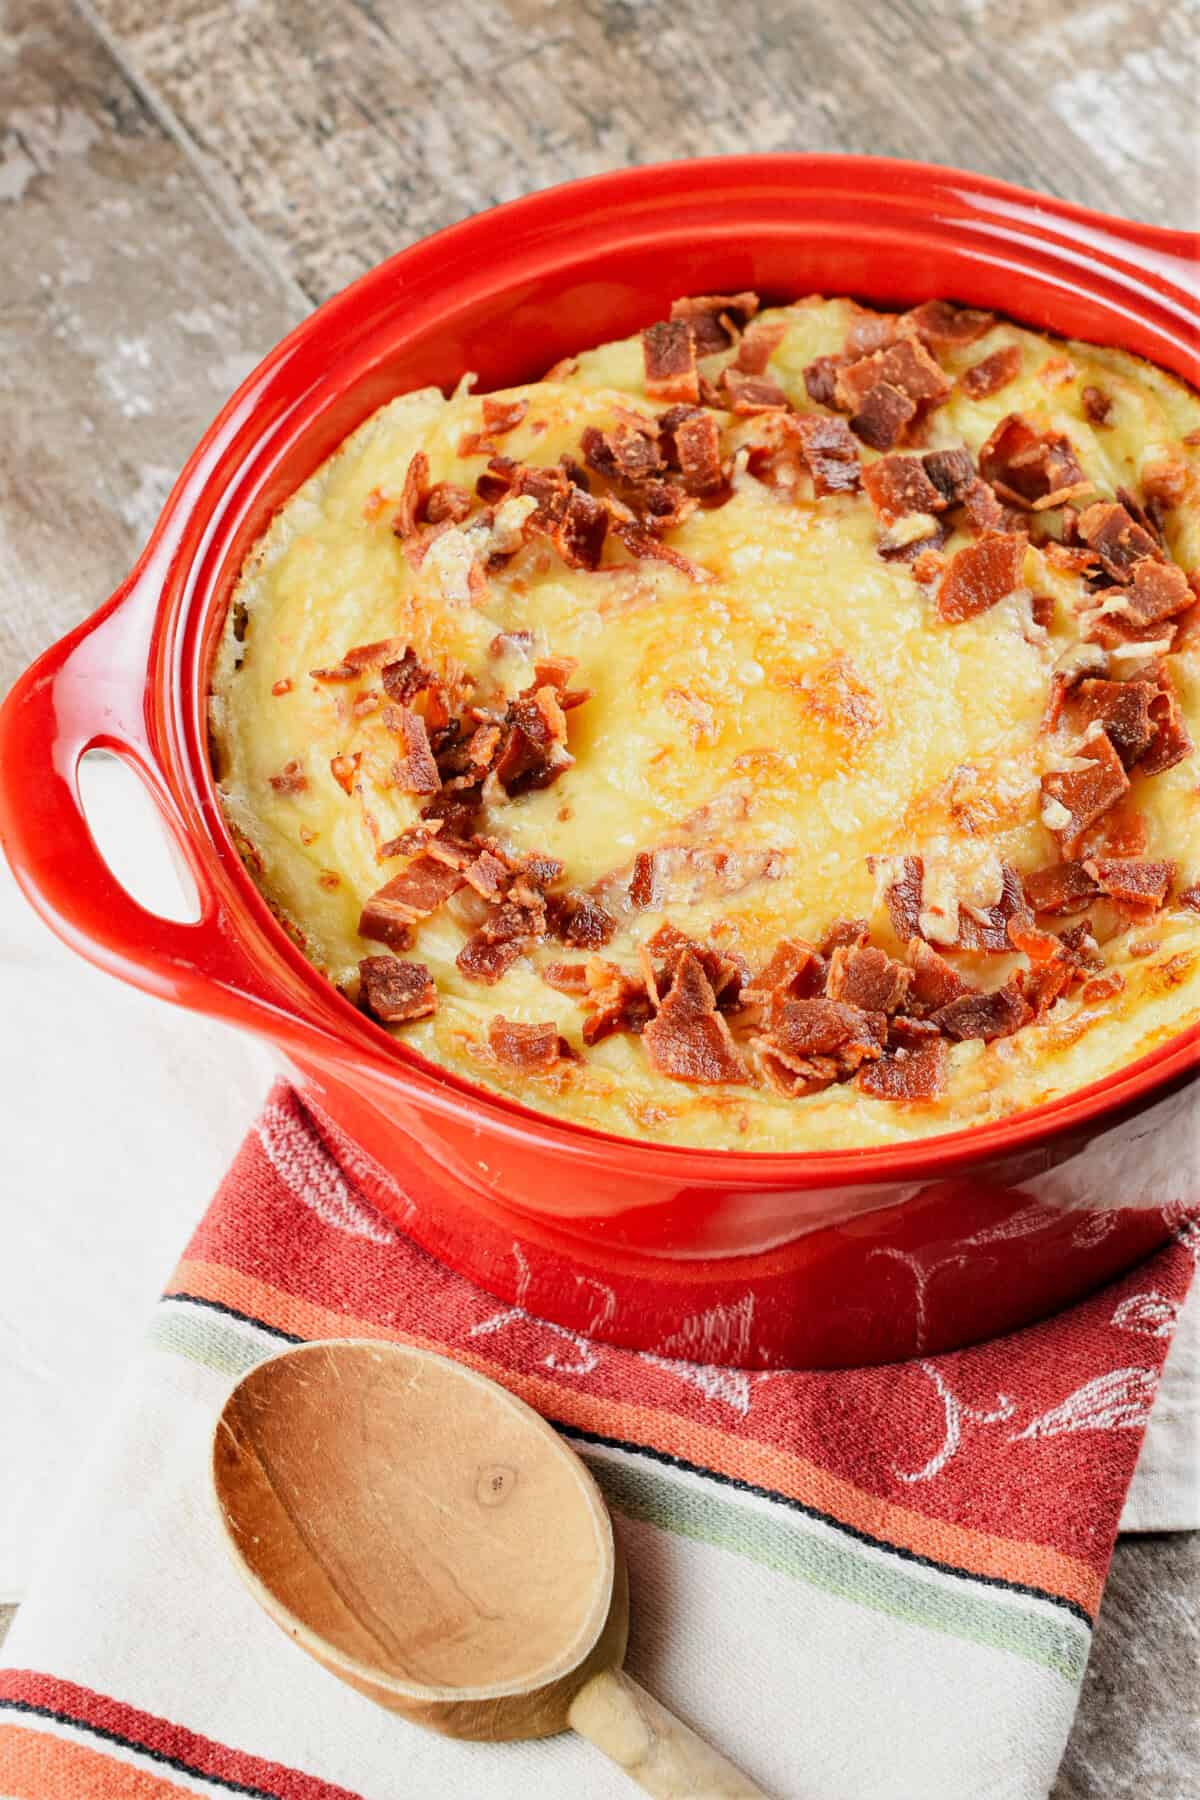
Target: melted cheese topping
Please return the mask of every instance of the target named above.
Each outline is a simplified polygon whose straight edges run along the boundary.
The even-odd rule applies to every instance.
[[[924,854],[933,887],[986,894],[997,856],[1025,872],[1058,860],[1057,844],[1039,817],[1039,777],[1063,750],[1039,730],[1053,665],[1078,636],[1079,581],[1028,550],[1026,588],[1056,601],[1049,629],[1037,628],[1020,593],[967,622],[945,625],[907,565],[879,557],[880,526],[864,494],[814,499],[806,483],[781,496],[740,470],[727,505],[696,511],[668,540],[707,574],[701,583],[660,562],[632,561],[610,540],[598,572],[569,569],[538,539],[489,576],[484,597],[469,596],[452,534],[414,571],[390,527],[412,453],[427,452],[431,478],[473,487],[487,454],[459,457],[459,440],[482,425],[480,402],[463,386],[449,401],[434,389],[398,398],[369,420],[286,505],[246,565],[214,672],[211,725],[223,801],[261,888],[319,966],[353,993],[360,959],[382,949],[357,934],[361,906],[404,862],[377,860],[376,848],[415,820],[419,802],[388,784],[396,740],[352,700],[375,682],[317,684],[307,671],[336,663],[349,646],[398,637],[439,671],[454,661],[475,674],[482,702],[513,696],[530,682],[534,655],[574,656],[593,699],[569,715],[573,767],[552,787],[489,808],[478,825],[515,849],[559,857],[571,887],[600,887],[619,929],[601,954],[627,967],[663,918],[760,966],[783,935],[820,939],[835,918],[869,917],[874,941],[896,949],[867,856]],[[402,1029],[411,1047],[460,1074],[588,1126],[663,1141],[766,1151],[872,1146],[989,1120],[1059,1096],[1125,1065],[1200,1016],[1200,915],[1178,907],[1110,938],[1104,956],[1126,979],[1117,998],[1088,1004],[1076,993],[1011,1038],[952,1046],[948,1092],[932,1103],[888,1103],[844,1084],[795,1100],[756,1086],[691,1087],[653,1072],[637,1036],[615,1035],[544,1075],[501,1068],[486,1049],[489,1020],[552,1021],[578,1047],[582,1011],[538,976],[543,964],[580,956],[551,941],[521,960],[492,988],[464,978],[454,961],[472,922],[457,898],[419,926],[411,956],[429,966],[440,994],[437,1015]],[[925,447],[980,446],[1003,415],[1020,410],[1039,428],[1066,432],[1101,498],[1169,455],[1189,464],[1189,488],[1165,524],[1170,552],[1186,569],[1200,565],[1200,457],[1181,440],[1200,425],[1200,402],[1176,380],[1122,353],[1056,340],[1000,322],[980,341],[939,358],[952,375],[1008,343],[1022,353],[1018,379],[978,402],[956,390],[931,416]],[[499,443],[506,456],[547,466],[577,451],[584,426],[611,427],[620,410],[649,411],[638,339],[584,353],[565,377],[510,391],[530,404],[523,422]],[[1177,859],[1180,889],[1199,877],[1197,762],[1192,757],[1150,780],[1134,773],[1131,798],[1149,822],[1148,856]],[[809,412],[802,371],[813,358],[842,350],[851,303],[811,299],[774,313],[787,328],[766,372]],[[622,896],[635,853],[665,845],[730,852],[719,870],[686,853],[672,860],[660,911],[632,912]],[[1169,662],[1193,736],[1200,737],[1200,635],[1190,629]],[[962,972],[994,987],[1021,959],[962,956]],[[348,798],[329,771],[332,757],[361,751],[359,791]],[[1088,424],[1080,395],[1090,385],[1112,398],[1108,424]],[[727,448],[762,439],[761,421],[724,419]],[[281,792],[270,779],[295,761],[308,782],[301,792]],[[533,650],[490,651],[499,633],[533,632]]]

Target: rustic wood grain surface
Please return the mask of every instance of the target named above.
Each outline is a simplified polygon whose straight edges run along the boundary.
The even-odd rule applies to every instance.
[[[247,369],[311,305],[412,239],[501,198],[617,164],[702,153],[790,148],[876,152],[967,165],[1104,209],[1183,228],[1197,224],[1196,0],[965,0],[745,1],[736,9],[698,0],[313,0],[0,0],[0,683],[2,689],[31,657],[99,601],[127,568],[197,433]],[[1200,1539],[1129,1539],[1118,1548],[1075,1729],[1054,1800],[1198,1800],[1200,1783],[1195,1700],[1200,1644]]]

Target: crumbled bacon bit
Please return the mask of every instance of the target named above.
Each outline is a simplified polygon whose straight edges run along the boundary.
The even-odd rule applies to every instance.
[[[742,987],[740,997],[744,1003],[757,1005],[769,1020],[778,1005],[791,998],[814,998],[820,993],[825,978],[825,964],[813,945],[801,940],[782,939],[762,971]]]
[[[530,402],[524,397],[506,401],[486,396],[482,400],[482,422],[484,435],[490,438],[510,433],[525,419]]]
[[[468,490],[452,482],[443,481],[434,485],[426,496],[423,509],[425,519],[431,524],[438,524],[449,521],[455,523],[460,522],[468,516],[474,503]]]
[[[854,1005],[826,998],[788,1000],[776,1009],[763,1045],[771,1055],[796,1073],[813,1080],[833,1079],[852,1073],[864,1062],[880,1058],[886,1038],[886,1017],[881,1013],[869,1013]]]
[[[748,1071],[726,1023],[718,1011],[714,991],[697,956],[689,948],[679,958],[670,989],[661,1002],[656,1016],[646,1025],[643,1036],[648,1061],[655,1071],[679,1080],[698,1083],[739,1082],[748,1080]]]
[[[899,314],[875,311],[852,303],[852,314],[844,345],[848,358],[861,357],[891,345],[901,333],[901,318]]]
[[[655,399],[696,404],[701,399],[696,364],[696,345],[692,326],[685,318],[656,322],[641,333],[647,395]]]
[[[657,888],[654,852],[641,851],[635,856],[628,889],[630,906],[642,911],[653,906],[657,903]]]
[[[381,955],[364,958],[359,965],[361,1005],[372,1017],[385,1024],[403,1023],[431,1015],[437,1008],[437,993],[431,973],[423,964],[404,961],[394,957]]]
[[[293,688],[293,681],[286,676],[274,682],[271,688],[271,694],[276,697],[281,697],[291,692]]]
[[[1073,721],[1083,728],[1097,721],[1101,723],[1127,770],[1133,767],[1155,739],[1156,729],[1150,708],[1155,693],[1148,683],[1089,678],[1081,681],[1073,690],[1068,703]]]
[[[740,341],[733,366],[747,374],[760,375],[764,373],[770,359],[785,337],[787,329],[786,321],[782,319],[760,321],[748,330]]]
[[[556,962],[545,964],[539,971],[542,979],[557,991],[574,995],[585,995],[588,991],[588,964]]]
[[[1021,528],[1015,522],[1014,515],[1001,504],[991,486],[981,478],[974,478],[960,496],[968,524],[977,532],[1002,531]]]
[[[338,664],[332,666],[310,670],[310,676],[315,680],[325,682],[344,682],[356,679],[366,672],[379,667],[402,653],[404,647],[403,640],[393,638],[353,647],[346,652]]]
[[[817,358],[804,369],[805,386],[810,398],[817,404],[832,408],[835,404],[835,392],[838,375],[854,358],[845,356],[826,356]]]
[[[996,321],[993,312],[958,306],[941,298],[925,302],[904,315],[905,322],[927,348],[935,352],[945,349],[960,348],[978,340],[990,330]]]
[[[346,794],[353,794],[358,770],[361,759],[361,752],[355,752],[351,754],[341,753],[333,757],[330,762],[330,770],[335,780]]]
[[[1200,881],[1184,889],[1177,894],[1176,901],[1178,905],[1187,909],[1200,912]]]
[[[911,971],[879,949],[866,945],[859,947],[841,945],[833,949],[826,982],[826,994],[830,1000],[842,1001],[868,1012],[896,1013],[904,1005],[912,979]]]
[[[1078,754],[1084,766],[1078,769],[1048,772],[1041,777],[1044,822],[1065,842],[1076,838],[1114,805],[1129,788],[1129,779],[1107,734],[1102,731],[1082,745]]]
[[[397,537],[405,539],[413,535],[421,519],[421,510],[430,473],[429,459],[425,451],[417,450],[408,463],[399,505],[392,522],[392,530]]]
[[[546,904],[548,927],[560,941],[574,948],[596,950],[604,946],[611,938],[616,928],[616,920],[593,896],[576,890],[559,895],[548,896]]]
[[[948,1051],[944,1040],[939,1036],[912,1047],[900,1047],[865,1065],[856,1073],[855,1082],[859,1090],[873,1097],[894,1102],[929,1102],[940,1096],[945,1090],[948,1072]]]
[[[704,356],[727,349],[738,332],[743,330],[759,309],[759,298],[755,293],[746,291],[733,295],[710,295],[683,297],[671,302],[670,320],[683,320],[691,326],[697,355]]]
[[[441,778],[431,748],[424,720],[405,705],[386,708],[383,715],[385,725],[400,737],[402,750],[392,767],[392,778],[397,786],[405,792],[423,795],[435,794],[441,786]]]
[[[1022,365],[1022,355],[1019,345],[1009,344],[996,350],[964,371],[960,378],[960,385],[969,398],[976,400],[989,396],[1013,381],[1019,373]]]
[[[860,484],[862,473],[857,445],[844,419],[814,415],[804,415],[788,421],[793,430],[812,479],[815,494],[819,497],[856,491]]]
[[[1116,902],[1140,909],[1157,909],[1164,905],[1177,870],[1173,861],[1136,858],[1095,858],[1087,860],[1086,871],[1105,895]]]
[[[862,470],[862,484],[877,515],[887,524],[910,514],[927,514],[943,510],[948,503],[946,496],[931,478],[921,457],[913,454],[890,453],[881,456]]]
[[[1026,507],[1083,481],[1084,474],[1068,438],[1060,433],[1041,433],[1020,413],[1011,413],[1001,420],[979,452],[979,472],[1009,504]]]
[[[298,760],[292,759],[276,774],[269,777],[269,784],[276,792],[287,795],[293,795],[305,791],[309,783]]]
[[[720,427],[712,412],[698,411],[679,421],[673,432],[673,443],[686,490],[689,494],[708,497],[720,492],[725,484],[725,474],[722,462]]]
[[[1089,979],[1080,990],[1080,997],[1086,1004],[1095,1004],[1114,997],[1124,989],[1125,981],[1121,971],[1117,969],[1110,969]]]
[[[598,568],[609,521],[607,510],[601,502],[576,487],[572,486],[561,515],[550,526],[548,535],[567,566],[593,569]]]
[[[1151,669],[1143,670],[1133,679],[1153,686],[1154,694],[1150,705],[1155,727],[1155,738],[1138,763],[1140,771],[1147,776],[1162,773],[1189,755],[1194,747],[1184,719],[1178,696],[1172,678],[1165,665],[1160,664]]]
[[[508,1020],[499,1014],[490,1021],[488,1029],[488,1044],[498,1062],[527,1073],[545,1072],[562,1060],[565,1044],[554,1022],[531,1024]]]
[[[880,381],[868,390],[850,421],[851,428],[863,442],[881,451],[889,449],[901,439],[909,422],[915,418],[918,410],[916,403],[905,393],[889,383]]]
[[[1087,420],[1094,426],[1104,426],[1109,423],[1113,405],[1112,397],[1096,386],[1088,385],[1083,388],[1081,395],[1082,409]]]
[[[925,452],[921,458],[924,471],[941,496],[943,505],[953,504],[964,500],[978,478],[971,452],[964,446]]]
[[[865,918],[836,920],[829,928],[820,945],[821,956],[828,957],[839,947],[859,949],[867,943],[870,933],[869,923]]]
[[[835,397],[842,411],[857,413],[863,406],[871,390],[878,384],[885,384],[901,393],[917,406],[929,407],[942,403],[952,390],[954,384],[921,344],[907,339],[900,339],[891,345],[853,363],[839,372],[835,385]]]
[[[1187,491],[1189,476],[1188,465],[1179,457],[1167,457],[1144,465],[1141,471],[1141,487],[1151,505],[1160,505],[1168,510],[1180,504]]]
[[[390,944],[396,948],[405,948],[411,940],[411,925],[433,912],[463,885],[464,877],[460,872],[427,853],[421,853],[402,871],[369,897],[363,908],[358,927],[360,935]]]
[[[497,982],[520,957],[526,947],[517,939],[496,941],[490,940],[480,932],[475,932],[465,943],[456,958],[456,967],[469,978],[491,985]]]
[[[1080,514],[1077,521],[1077,528],[1080,538],[1094,554],[1106,571],[1120,583],[1128,580],[1135,564],[1144,557],[1156,557],[1162,554],[1156,539],[1142,526],[1137,523],[1125,506],[1114,502],[1097,502]]]
[[[1026,547],[1025,536],[1016,533],[990,532],[955,553],[938,588],[937,603],[939,614],[946,622],[960,622],[987,610],[1021,585]]]
[[[662,542],[648,530],[634,522],[615,519],[612,523],[612,531],[636,560],[648,559],[662,561],[677,569],[694,582],[708,579],[707,573],[672,547]]]
[[[410,705],[416,695],[434,685],[435,679],[431,672],[423,668],[418,661],[415,651],[409,646],[398,660],[385,663],[380,670],[380,681],[387,698],[405,706]]]
[[[731,366],[722,371],[721,383],[729,397],[729,408],[737,415],[750,416],[773,411],[786,411],[790,405],[787,395],[777,383],[765,378],[742,373]]]
[[[1097,898],[1098,888],[1079,860],[1068,860],[1027,874],[1024,878],[1025,896],[1036,913],[1055,915],[1082,913]]]
[[[927,1011],[935,1011],[963,994],[969,986],[948,961],[921,938],[915,935],[908,942],[906,953],[912,972],[910,1000]]]
[[[920,935],[924,866],[923,859],[917,856],[905,856],[898,858],[868,858],[868,867],[876,874],[886,864],[892,877],[883,891],[882,897],[897,937],[904,943]]]
[[[1103,613],[1112,621],[1128,619],[1134,628],[1151,628],[1177,616],[1195,603],[1196,598],[1182,569],[1176,564],[1145,557],[1133,564],[1130,586],[1116,590],[1103,590],[1100,596]]]
[[[977,1038],[987,1041],[1013,1033],[1029,1022],[1033,1015],[1032,1010],[1014,986],[1006,985],[991,992],[974,991],[963,995],[941,1008],[933,1015],[934,1021],[946,1036],[961,1041]]]

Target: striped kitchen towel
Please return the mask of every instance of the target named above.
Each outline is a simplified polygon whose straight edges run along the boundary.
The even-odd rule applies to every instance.
[[[148,1349],[78,1478],[50,1559],[19,1616],[0,1673],[0,1794],[22,1800],[162,1800],[178,1794],[267,1796],[269,1800],[622,1800],[626,1780],[579,1739],[485,1747],[442,1740],[376,1708],[314,1665],[260,1613],[227,1560],[206,1488],[210,1433],[230,1381],[284,1344],[322,1336],[380,1337],[444,1350],[506,1384],[558,1426],[598,1476],[629,1559],[633,1612],[630,1667],[780,1800],[1022,1800],[1048,1793],[1070,1727],[1118,1519],[1195,1252],[1194,1228],[1134,1272],[1054,1320],[990,1344],[918,1362],[865,1371],[748,1373],[611,1349],[497,1301],[429,1259],[369,1202],[370,1180],[286,1086],[278,1086],[193,1239],[152,1322]]]

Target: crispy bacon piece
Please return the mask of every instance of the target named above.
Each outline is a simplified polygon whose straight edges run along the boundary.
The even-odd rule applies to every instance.
[[[1066,915],[1081,913],[1098,897],[1098,888],[1080,860],[1071,859],[1032,872],[1023,877],[1026,900],[1037,914]]]
[[[1200,881],[1180,891],[1176,898],[1178,905],[1187,909],[1200,912]]]
[[[926,302],[904,314],[904,322],[928,349],[934,352],[960,348],[978,340],[990,330],[996,321],[993,312],[958,306],[941,298]]]
[[[1103,730],[1079,748],[1078,757],[1085,765],[1078,769],[1048,772],[1041,777],[1043,822],[1066,844],[1075,839],[1114,805],[1129,789],[1130,783],[1112,742]]]
[[[882,896],[897,937],[904,943],[919,936],[924,872],[923,858],[917,856],[906,856],[898,858],[868,858],[868,866],[872,873],[878,873],[882,864],[890,864],[891,879],[884,890]]]
[[[802,415],[789,421],[810,474],[817,497],[857,491],[862,474],[857,444],[844,420],[817,415]]]
[[[835,398],[836,384],[839,373],[855,359],[851,356],[832,356],[826,355],[817,358],[804,369],[805,386],[810,398],[817,404],[832,408],[836,405]]]
[[[1149,838],[1147,822],[1134,806],[1127,803],[1118,803],[1109,809],[1071,845],[1071,855],[1078,860],[1096,856],[1142,856],[1147,849]]]
[[[667,321],[658,321],[641,333],[647,395],[652,398],[676,402],[699,403],[700,393],[696,362],[696,344],[692,325],[687,319],[677,318]]]
[[[1026,908],[1022,881],[1016,870],[1006,863],[1001,868],[1002,888],[999,900],[989,908],[971,907],[965,904],[960,907],[957,946],[971,951],[1001,951],[1008,948],[1008,922]]]
[[[427,730],[423,719],[407,707],[402,705],[384,708],[383,719],[384,725],[400,737],[402,750],[392,767],[392,780],[405,792],[426,795],[436,793],[441,785],[441,777],[431,749]]]
[[[437,991],[432,977],[425,965],[381,955],[362,959],[359,964],[361,1005],[372,1017],[385,1024],[405,1023],[433,1014],[437,1006]]]
[[[616,920],[594,897],[580,891],[573,890],[561,895],[548,896],[546,904],[548,928],[560,941],[574,948],[596,950],[604,946],[611,938],[616,928]]]
[[[645,910],[657,904],[656,862],[654,852],[641,851],[636,854],[628,887],[629,902],[632,907],[639,910]]]
[[[430,488],[424,502],[423,512],[425,518],[430,524],[457,523],[465,519],[471,511],[474,503],[470,491],[450,481],[441,481]]]
[[[1097,720],[1101,723],[1127,771],[1134,766],[1154,741],[1157,729],[1151,711],[1155,691],[1148,683],[1089,678],[1083,680],[1073,689],[1068,704],[1073,722],[1083,729]]]
[[[1116,857],[1089,859],[1085,865],[1086,871],[1104,894],[1117,903],[1141,910],[1159,909],[1164,905],[1177,871],[1174,861]]]
[[[1011,413],[1001,420],[979,452],[979,470],[984,479],[993,485],[1000,498],[1015,506],[1032,508],[1035,504],[1076,486],[1084,480],[1084,474],[1068,438],[1062,434],[1040,432],[1020,413]]]
[[[310,670],[311,679],[324,682],[342,682],[354,680],[366,672],[382,666],[403,653],[405,647],[402,639],[393,638],[350,648],[336,665]]]
[[[746,291],[733,295],[707,295],[678,298],[671,303],[670,319],[686,321],[692,328],[697,356],[704,356],[727,349],[758,311],[760,302],[756,293]]]
[[[482,400],[482,421],[484,435],[490,438],[510,433],[525,419],[530,402],[524,397],[505,401],[486,395]]]
[[[361,936],[387,943],[395,948],[405,948],[411,940],[411,925],[432,913],[463,885],[464,878],[461,872],[423,851],[406,868],[368,898],[361,913],[358,929]]]
[[[720,428],[717,420],[710,411],[696,411],[679,421],[673,431],[673,444],[686,491],[690,494],[702,497],[709,497],[721,491],[725,484],[725,474],[722,461]]]
[[[1006,983],[1003,987],[989,992],[973,991],[963,995],[939,1009],[932,1017],[944,1035],[959,1041],[977,1038],[987,1041],[1012,1034],[1030,1021],[1034,1013],[1015,985]]]
[[[309,785],[300,763],[296,758],[286,763],[279,772],[269,777],[269,784],[276,792],[286,795],[294,795],[305,791]]]
[[[868,309],[852,303],[852,315],[844,343],[847,360],[859,358],[891,345],[901,333],[902,318],[899,314]]]
[[[886,1038],[886,1017],[881,1012],[870,1013],[852,1004],[826,998],[788,1000],[775,1009],[770,1029],[760,1046],[795,1073],[812,1080],[828,1080],[852,1074],[862,1063],[880,1058]]]
[[[976,468],[970,451],[964,446],[926,452],[920,457],[925,474],[941,496],[943,505],[955,504],[964,500],[978,480]]]
[[[508,1020],[499,1014],[490,1021],[488,1029],[488,1044],[498,1062],[522,1072],[543,1073],[563,1059],[565,1044],[554,1022],[532,1024]]]
[[[561,512],[549,527],[547,534],[565,563],[571,567],[596,569],[599,565],[610,516],[602,503],[577,487],[572,486]]]
[[[1197,598],[1181,568],[1175,564],[1144,557],[1133,564],[1130,585],[1116,590],[1104,590],[1101,595],[1103,615],[1111,623],[1123,624],[1127,620],[1134,629],[1156,628],[1195,604]]]
[[[674,1079],[697,1083],[744,1082],[749,1073],[726,1023],[718,1011],[714,991],[697,956],[689,949],[680,956],[670,988],[642,1035],[648,1061],[655,1070]]]
[[[582,967],[584,977],[582,997],[588,1014],[582,1029],[583,1041],[590,1046],[619,1031],[640,1035],[655,1013],[655,1007],[643,981],[629,975],[617,965],[593,955],[585,965],[550,965],[562,969]]]
[[[960,378],[960,385],[969,398],[976,400],[989,396],[1013,381],[1019,373],[1022,365],[1022,355],[1019,345],[1009,344],[998,349],[964,371]]]
[[[556,962],[545,964],[539,971],[542,979],[557,991],[578,996],[585,995],[588,991],[588,965],[583,963]]]
[[[1109,423],[1113,405],[1112,397],[1096,386],[1088,385],[1083,388],[1081,395],[1082,409],[1087,420],[1094,426],[1101,427]]]
[[[830,957],[834,950],[840,947],[859,948],[865,945],[869,939],[870,931],[868,920],[858,918],[836,920],[829,928],[819,946],[822,957]]]
[[[803,940],[783,939],[776,947],[769,961],[761,971],[742,987],[740,997],[743,1003],[757,1005],[769,1021],[777,1006],[791,998],[816,998],[820,993],[825,979],[825,963],[812,945]]]
[[[734,360],[734,367],[748,374],[757,375],[763,374],[771,357],[786,335],[787,327],[785,320],[777,319],[770,321],[760,321],[749,329],[742,337]]]
[[[1134,519],[1124,505],[1113,502],[1097,502],[1079,514],[1076,525],[1079,536],[1109,575],[1122,584],[1129,580],[1135,564],[1143,558],[1162,556],[1156,538]]]
[[[936,1036],[911,1047],[901,1046],[859,1069],[855,1077],[856,1086],[871,1097],[896,1102],[929,1102],[939,1097],[945,1090],[948,1072],[948,1050],[943,1038]]]
[[[422,506],[425,499],[430,470],[429,459],[424,451],[418,450],[411,457],[407,467],[399,505],[393,518],[392,529],[395,535],[403,540],[413,535],[421,521]]]
[[[694,581],[707,579],[707,573],[675,549],[656,538],[651,531],[636,522],[613,519],[612,530],[636,560],[650,559],[665,562]]]
[[[977,532],[1018,530],[1024,528],[1021,516],[1003,506],[989,483],[977,476],[960,496],[968,524]]]
[[[640,949],[639,956],[647,991],[656,1002],[673,980],[683,957],[690,954],[699,962],[721,1009],[726,1010],[738,1004],[746,971],[744,963],[740,959],[690,939],[669,922],[664,922]]]
[[[1132,680],[1152,686],[1151,713],[1155,729],[1154,740],[1141,758],[1138,766],[1142,774],[1149,776],[1163,772],[1188,756],[1194,747],[1184,720],[1178,696],[1171,675],[1164,664],[1159,663],[1140,671]]]
[[[397,660],[385,663],[380,670],[380,679],[384,692],[389,699],[405,706],[409,706],[417,694],[435,685],[435,678],[431,672],[421,666],[413,649],[407,646],[402,657]]]
[[[784,390],[775,382],[763,377],[743,373],[732,367],[728,367],[722,372],[721,383],[729,397],[729,409],[739,416],[751,416],[766,412],[787,411],[790,404]]]
[[[842,945],[833,949],[826,981],[826,994],[829,999],[856,1006],[865,1012],[891,1014],[898,1012],[905,1003],[912,980],[912,971],[875,947]]]
[[[989,532],[954,554],[937,591],[938,614],[947,622],[960,622],[986,611],[1021,585],[1027,540],[1019,533]]]
[[[863,409],[868,394],[881,383],[905,395],[917,407],[938,407],[954,387],[954,383],[923,346],[907,338],[899,338],[894,343],[840,369],[832,392],[842,412],[857,414]],[[877,445],[885,451],[892,445]],[[851,418],[851,427],[855,427],[855,419]]]
[[[522,955],[526,946],[518,939],[492,941],[479,931],[470,936],[456,957],[456,965],[465,976],[488,985],[494,985]]]
[[[868,390],[850,421],[851,428],[863,442],[879,450],[887,450],[902,439],[909,424],[917,416],[918,406],[905,392],[882,380]]]
[[[889,452],[862,469],[862,484],[877,515],[888,525],[908,514],[927,514],[942,511],[948,504],[947,497],[931,478],[920,455]]]
[[[906,953],[912,976],[908,1000],[927,1011],[934,1011],[961,996],[970,986],[945,958],[918,936],[913,936],[908,943]]]

